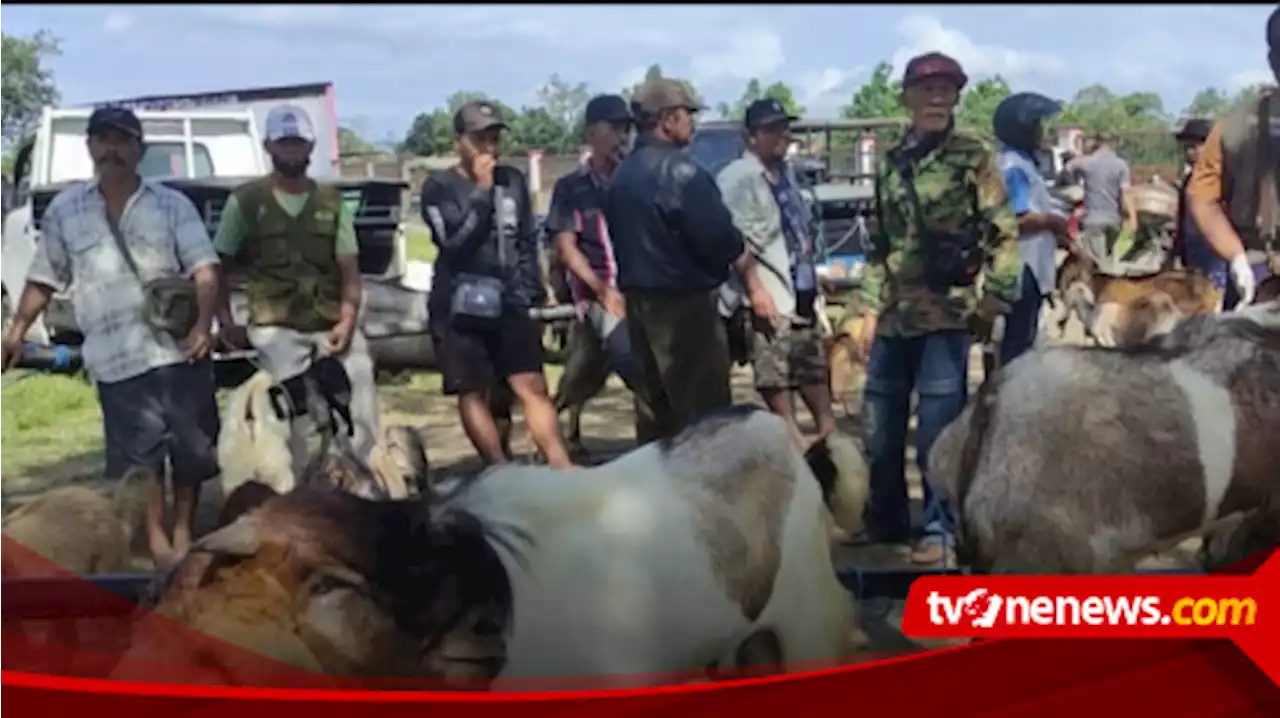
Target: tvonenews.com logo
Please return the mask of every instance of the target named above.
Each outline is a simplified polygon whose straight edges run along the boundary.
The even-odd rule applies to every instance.
[[[1148,596],[1003,595],[979,588],[960,596],[949,596],[935,590],[925,595],[929,622],[936,626],[965,626],[981,629],[990,629],[1001,626],[1252,626],[1256,620],[1257,604],[1253,598],[1182,597],[1175,600],[1166,612],[1161,597]]]

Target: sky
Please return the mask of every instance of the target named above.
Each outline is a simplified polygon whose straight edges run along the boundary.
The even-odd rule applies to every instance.
[[[737,99],[749,78],[788,83],[811,116],[835,116],[878,62],[891,61],[897,75],[911,55],[935,49],[956,56],[975,80],[999,72],[1017,90],[1034,90],[1067,100],[1080,87],[1101,82],[1117,92],[1155,91],[1171,113],[1180,112],[1200,88],[1213,85],[1231,90],[1272,79],[1265,58],[1264,26],[1273,4],[1243,5],[525,5],[282,5],[86,6],[9,4],[2,10],[5,34],[28,34],[45,27],[62,40],[63,54],[50,62],[65,102],[75,104],[116,98],[325,81],[335,82],[339,119],[372,141],[399,140],[417,113],[434,109],[456,90],[480,90],[515,107],[535,103],[537,90],[554,73],[571,82],[585,81],[593,92],[614,92],[637,81],[651,63],[659,63],[666,75],[691,79],[709,104]]]

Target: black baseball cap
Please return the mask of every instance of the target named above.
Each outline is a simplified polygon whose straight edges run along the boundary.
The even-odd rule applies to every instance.
[[[1207,139],[1213,128],[1213,124],[1211,120],[1200,118],[1192,118],[1185,121],[1175,136],[1179,140],[1183,141],[1192,140],[1203,142]]]
[[[620,95],[611,95],[607,94],[593,97],[586,105],[584,114],[585,124],[590,125],[600,122],[632,122],[633,118],[627,103]]]
[[[474,101],[464,104],[455,114],[453,120],[454,129],[456,134],[470,134],[482,132],[495,127],[504,129],[508,126],[502,119],[498,108],[492,103],[485,101]]]
[[[125,133],[141,141],[143,137],[143,131],[141,122],[134,112],[126,107],[114,106],[106,106],[95,109],[90,115],[87,125],[87,134],[92,135],[100,133],[109,129],[114,129]]]
[[[749,105],[745,113],[744,124],[747,130],[754,130],[764,126],[784,121],[789,123],[795,121],[799,118],[788,113],[780,101],[770,98],[765,98],[754,102]]]

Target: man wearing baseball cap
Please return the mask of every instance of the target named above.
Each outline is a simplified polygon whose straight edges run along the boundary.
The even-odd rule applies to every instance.
[[[683,150],[692,139],[694,115],[702,106],[680,82],[665,78],[644,82],[632,98],[632,112],[639,132],[634,150],[622,163],[608,192],[605,211],[618,262],[618,288],[624,295],[634,361],[637,365],[636,397],[637,439],[640,443],[675,434],[694,417],[731,403],[730,380],[731,361],[725,327],[716,304],[716,291],[735,268],[746,284],[754,312],[773,321],[776,311],[757,275],[752,253],[747,252],[711,174]]]
[[[863,410],[871,479],[868,533],[877,541],[900,542],[910,538],[912,530],[905,474],[905,444],[913,389],[918,395],[917,461],[924,477],[925,527],[913,559],[923,564],[943,560],[952,527],[951,513],[932,489],[927,463],[929,449],[943,428],[958,416],[967,401],[968,361],[973,335],[986,342],[998,317],[1008,312],[1019,296],[1020,262],[1017,220],[1009,204],[993,150],[978,138],[954,128],[954,113],[968,79],[957,60],[936,51],[913,58],[906,66],[901,100],[912,120],[908,132],[876,168],[877,230],[867,239],[867,269],[859,294],[867,309],[857,343],[867,368]],[[913,188],[919,203],[910,200]]]
[[[542,289],[538,259],[537,232],[527,180],[517,168],[499,164],[502,131],[507,127],[497,106],[487,101],[472,101],[457,109],[453,121],[459,163],[452,168],[430,172],[422,187],[421,209],[439,251],[428,306],[432,337],[442,373],[444,394],[457,396],[459,415],[467,434],[482,459],[491,465],[509,460],[489,400],[494,385],[503,380],[522,405],[525,420],[535,444],[551,466],[566,467],[573,465],[560,435],[557,416],[549,396],[544,372],[541,328],[528,314]]]
[[[70,185],[53,199],[42,217],[41,236],[11,323],[3,341],[3,369],[8,370],[22,353],[24,335],[55,293],[69,292],[83,338],[83,363],[96,385],[104,425],[107,479],[119,480],[134,470],[149,470],[158,480],[149,494],[146,511],[147,538],[153,558],[160,567],[188,550],[201,483],[219,473],[216,450],[219,421],[212,361],[208,358],[218,294],[218,261],[204,222],[192,202],[180,192],[139,177],[138,166],[145,152],[142,122],[130,109],[103,106],[88,117],[87,148],[95,168],[95,179]],[[194,280],[197,311],[161,312],[168,328],[160,329],[148,307],[147,288],[155,281],[189,276]],[[166,463],[172,480],[174,523],[171,537],[163,526]]]
[[[351,384],[352,447],[358,457],[368,462],[379,437],[379,416],[372,360],[358,323],[362,294],[353,206],[345,201],[337,188],[316,182],[306,175],[316,138],[311,120],[303,108],[288,104],[275,107],[267,115],[264,146],[273,168],[267,176],[236,188],[224,207],[214,244],[226,263],[244,272],[249,312],[248,340],[257,351],[262,367],[280,383],[294,382],[308,369],[313,355],[340,357]],[[316,420],[304,415],[293,418],[292,448],[296,473],[300,473],[308,460],[307,440]],[[245,339],[234,325],[225,293],[219,321],[241,344]]]
[[[631,134],[632,118],[626,101],[620,95],[599,95],[588,101],[584,114],[585,136],[589,156],[580,166],[558,180],[554,188],[546,225],[554,240],[560,263],[567,271],[570,292],[582,318],[573,328],[569,343],[569,355],[554,398],[558,411],[569,394],[568,390],[584,372],[596,373],[595,369],[602,361],[630,387],[634,382],[624,300],[616,285],[617,268],[614,249],[604,211],[606,192],[616,170],[625,155]],[[571,422],[570,441],[576,443],[578,438],[576,422]]]
[[[810,232],[811,207],[801,196],[795,171],[786,158],[791,138],[790,124],[796,120],[777,99],[765,98],[752,103],[745,112],[746,152],[719,172],[717,182],[735,222],[761,271],[760,279],[778,312],[777,323],[755,318],[751,348],[755,387],[770,408],[789,422],[801,451],[809,445],[796,423],[792,394],[798,392],[814,417],[819,438],[835,431],[826,359],[816,315],[818,288],[815,266],[815,239]]]

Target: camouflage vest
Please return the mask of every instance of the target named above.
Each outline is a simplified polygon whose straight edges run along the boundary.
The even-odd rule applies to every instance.
[[[1277,186],[1276,154],[1266,159],[1263,132],[1269,132],[1276,153],[1280,153],[1280,93],[1266,93],[1257,104],[1251,103],[1235,108],[1222,122],[1223,165],[1222,190],[1229,218],[1249,251],[1268,254],[1279,249],[1277,240],[1280,233],[1280,212],[1276,198]],[[1265,114],[1270,116],[1269,128],[1260,126]]]
[[[274,197],[270,183],[264,179],[241,186],[234,193],[247,230],[243,251],[245,261],[250,323],[256,326],[284,326],[303,332],[325,331],[333,327],[340,319],[341,277],[336,258],[336,243],[342,196],[335,188],[315,184],[298,217],[289,216]]]

